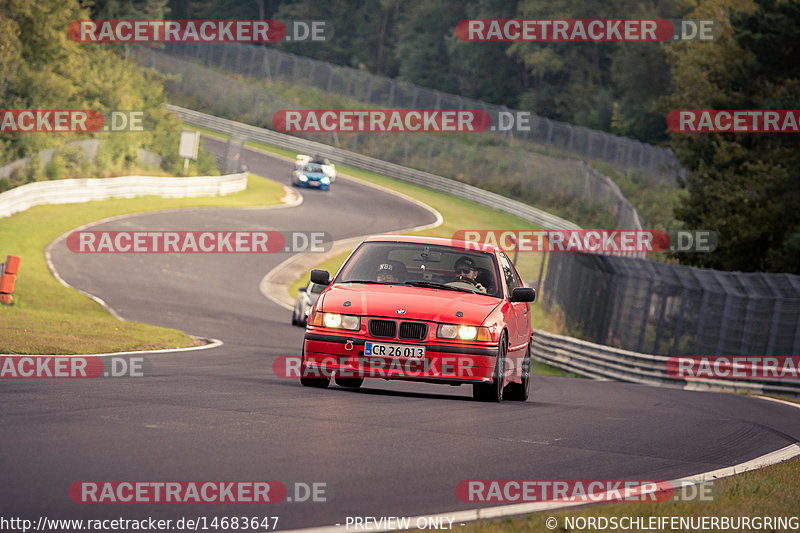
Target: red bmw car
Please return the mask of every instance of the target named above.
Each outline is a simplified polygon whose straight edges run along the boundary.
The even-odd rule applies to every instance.
[[[301,384],[313,387],[328,387],[332,376],[339,386],[359,388],[366,378],[400,379],[457,385],[472,384],[474,399],[496,402],[507,400],[525,401],[529,397],[531,357],[531,337],[530,302],[535,301],[535,290],[524,286],[513,264],[500,248],[448,239],[413,236],[383,235],[368,238],[355,249],[332,281],[327,271],[312,270],[311,281],[327,286],[310,313],[304,340],[301,368]]]

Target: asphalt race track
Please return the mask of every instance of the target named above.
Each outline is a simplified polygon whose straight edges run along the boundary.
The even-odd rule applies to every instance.
[[[277,356],[298,355],[304,330],[290,325],[290,313],[265,298],[258,289],[261,278],[287,256],[283,254],[255,255],[157,254],[78,255],[67,250],[63,243],[53,251],[53,263],[66,282],[100,297],[126,319],[182,329],[190,334],[223,340],[224,346],[208,350],[149,356],[153,371],[145,378],[81,380],[3,380],[0,384],[0,515],[33,518],[170,518],[206,516],[279,516],[278,530],[344,523],[347,516],[418,516],[479,507],[456,498],[456,484],[466,479],[672,479],[736,464],[800,441],[800,409],[748,397],[655,388],[630,384],[563,378],[533,377],[532,399],[525,403],[484,404],[472,401],[470,388],[372,380],[357,392],[339,388],[312,390],[273,375],[272,362]],[[238,229],[325,230],[338,239],[432,222],[431,213],[394,196],[340,178],[329,192],[301,190],[305,200],[299,207],[272,209],[189,209],[138,215],[104,223],[94,229]],[[291,488],[295,482],[325,482],[328,502],[286,502],[271,504],[77,504],[68,498],[69,485],[79,480],[276,480]],[[292,163],[249,151],[243,157],[251,171],[288,184]]]

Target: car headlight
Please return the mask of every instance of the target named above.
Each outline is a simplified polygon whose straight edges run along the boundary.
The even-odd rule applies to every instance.
[[[328,328],[352,330],[356,331],[360,329],[360,316],[348,315],[334,313],[320,313],[314,312],[311,314],[310,325],[315,326],[323,326]]]
[[[322,183],[324,184],[328,184],[330,183],[330,179],[327,177],[323,177],[321,180]]]
[[[298,180],[303,182],[308,181],[308,177],[304,175],[301,175],[297,178],[300,179]]]
[[[447,339],[471,340],[484,341],[490,341],[491,339],[489,328],[482,326],[475,326],[451,324],[440,324],[437,329],[437,337]]]

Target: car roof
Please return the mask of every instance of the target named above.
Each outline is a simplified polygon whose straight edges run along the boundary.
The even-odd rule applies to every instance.
[[[499,247],[493,245],[475,242],[468,242],[461,240],[444,238],[409,235],[375,235],[365,239],[364,242],[398,242],[450,246],[468,251],[475,251],[491,253],[502,251]]]

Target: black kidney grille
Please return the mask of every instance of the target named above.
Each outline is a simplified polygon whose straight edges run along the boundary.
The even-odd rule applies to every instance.
[[[401,322],[399,329],[399,338],[410,340],[422,340],[426,337],[428,328],[427,324],[418,322]]]
[[[371,336],[383,338],[393,338],[396,336],[397,328],[396,322],[389,320],[384,320],[374,319],[369,321],[369,331]]]

